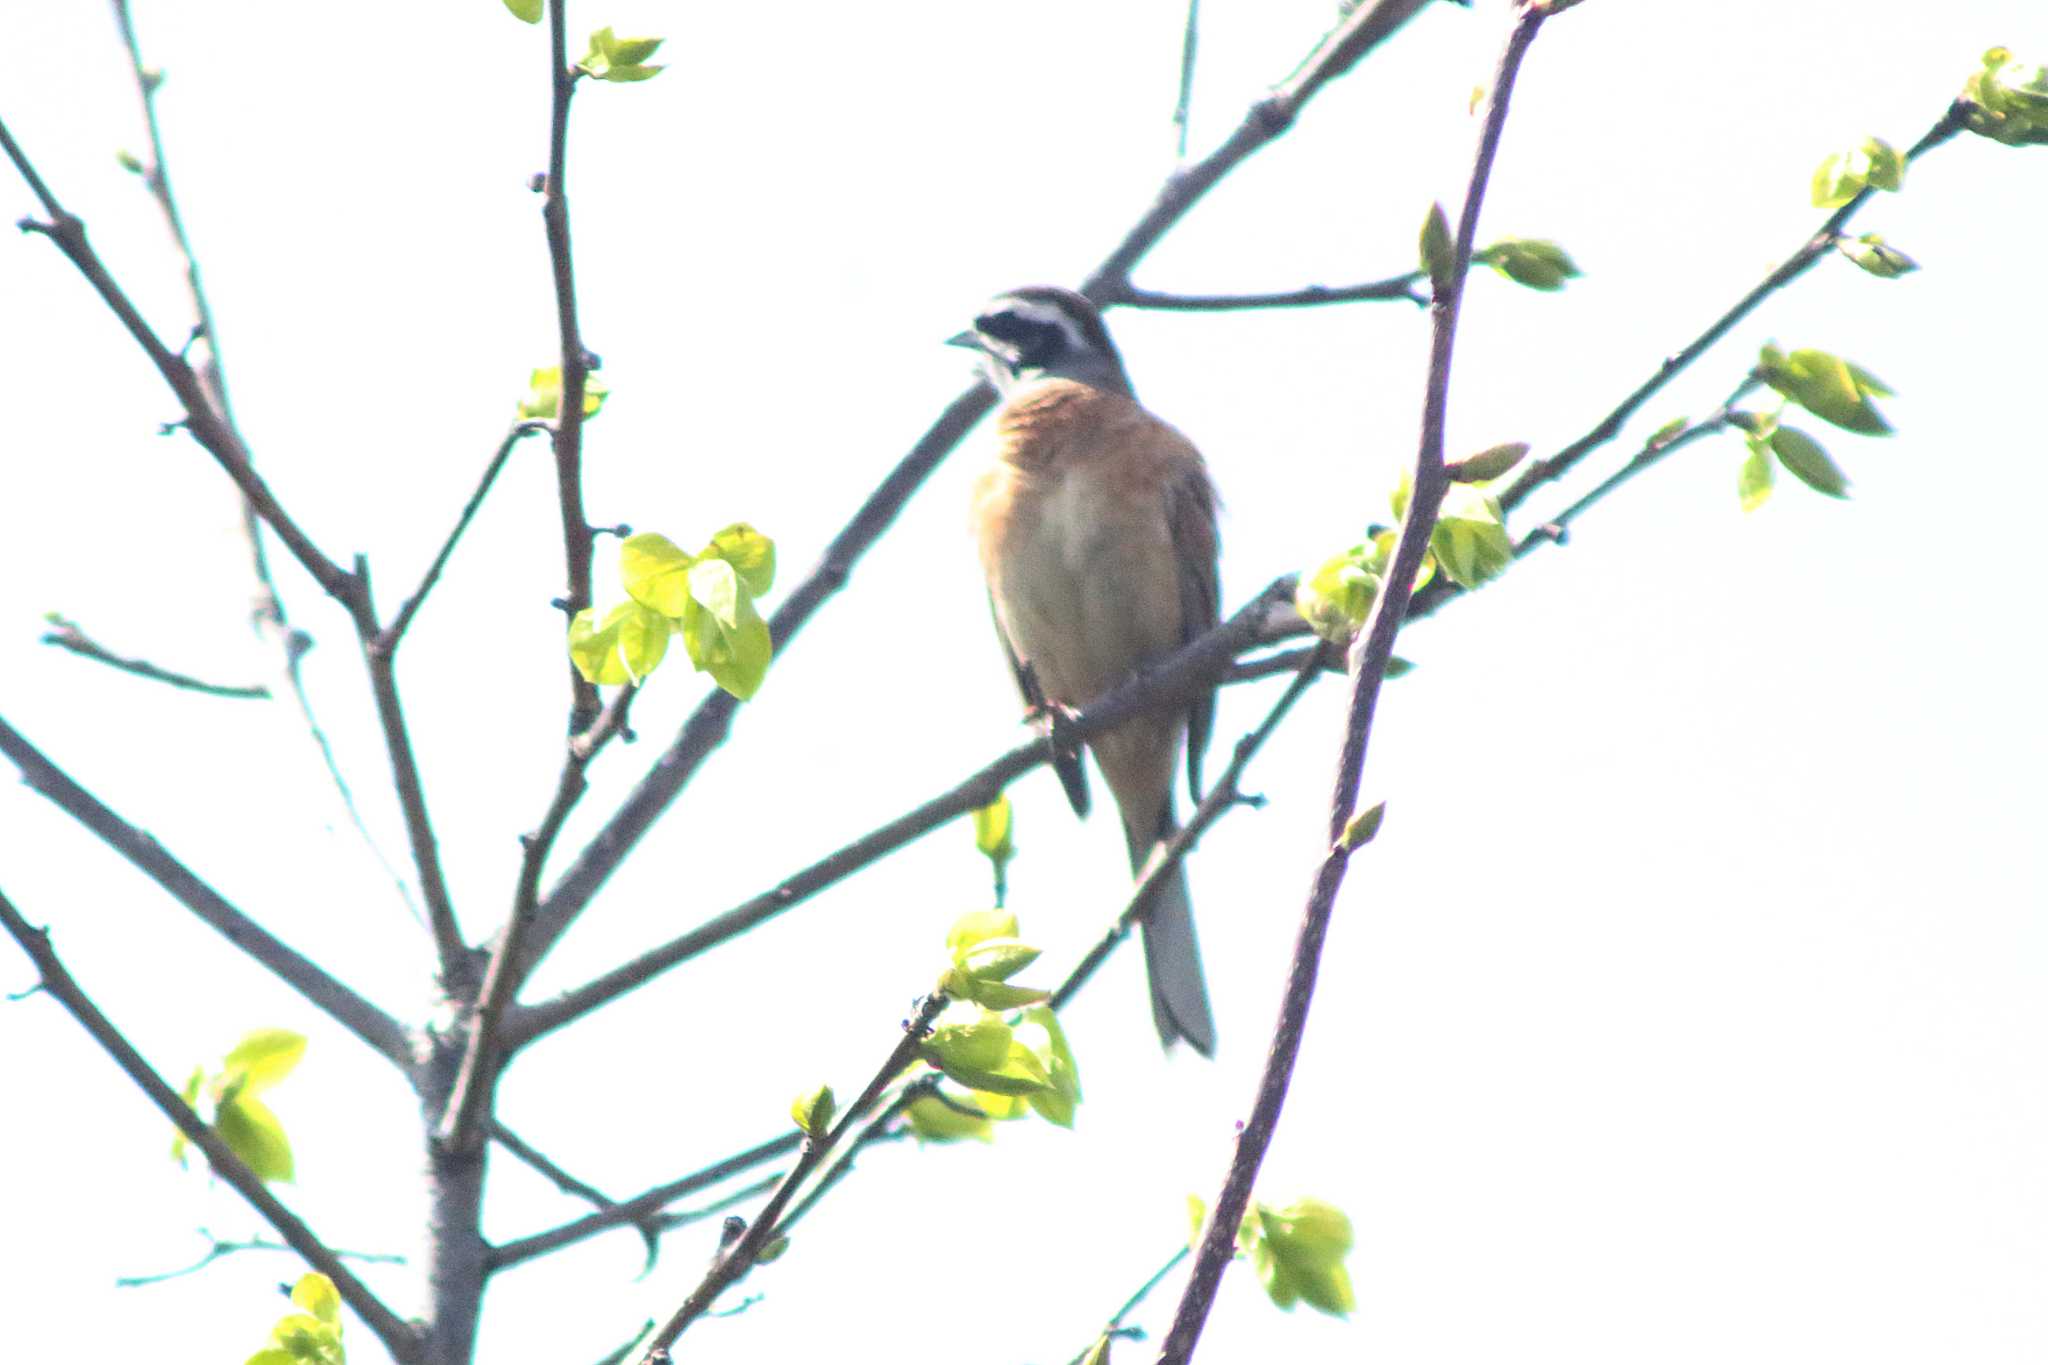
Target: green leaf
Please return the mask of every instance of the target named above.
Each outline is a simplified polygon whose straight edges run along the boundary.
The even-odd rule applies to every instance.
[[[1470,591],[1502,575],[1513,561],[1515,548],[1504,526],[1498,500],[1468,485],[1454,484],[1449,489],[1430,540],[1430,548],[1441,568],[1460,586]]]
[[[2017,63],[2008,49],[1997,46],[1984,52],[1982,69],[1971,76],[1965,84],[1966,125],[1971,131],[2010,146],[2048,145],[2048,69],[2038,64]]]
[[[339,1331],[341,1300],[333,1282],[323,1274],[311,1271],[301,1277],[294,1286],[290,1296],[292,1301],[323,1323],[335,1326]]]
[[[993,1141],[993,1125],[987,1117],[971,1118],[946,1102],[930,1096],[923,1096],[911,1103],[905,1110],[905,1116],[913,1132],[922,1142],[949,1142],[967,1140],[989,1142]]]
[[[1806,348],[1783,355],[1766,346],[1756,373],[1771,387],[1820,418],[1844,429],[1866,435],[1886,435],[1893,430],[1870,400],[1872,395],[1887,395],[1890,391],[1872,376],[1831,353]]]
[[[291,1353],[279,1347],[266,1347],[247,1359],[243,1365],[296,1365]]]
[[[599,625],[593,609],[585,609],[572,620],[569,630],[569,649],[572,661],[586,681],[596,685],[619,685],[642,681],[659,665],[665,655],[671,628],[668,617],[631,599],[612,608]]]
[[[345,1365],[345,1358],[337,1324],[332,1324],[306,1314],[291,1314],[277,1321],[271,1332],[272,1348],[281,1350],[294,1365]]]
[[[1815,491],[1837,498],[1846,498],[1849,485],[1847,477],[1817,441],[1803,431],[1781,425],[1770,437],[1770,446],[1781,464],[1790,472]]]
[[[1288,1309],[1297,1301],[1304,1301],[1321,1311],[1342,1317],[1356,1305],[1343,1260],[1354,1242],[1350,1221],[1341,1211],[1321,1200],[1304,1199],[1277,1210],[1261,1203],[1254,1206],[1256,1233],[1251,1250],[1253,1262],[1274,1303]]]
[[[667,617],[682,618],[690,595],[690,570],[697,561],[664,536],[653,533],[640,533],[627,538],[620,546],[620,571],[623,589],[636,601]]]
[[[1686,429],[1689,424],[1685,417],[1681,416],[1668,421],[1651,434],[1646,443],[1646,447],[1652,449],[1661,448]]]
[[[754,1264],[759,1265],[769,1264],[778,1259],[786,1252],[791,1242],[788,1234],[771,1238],[754,1255]]]
[[[303,1056],[307,1041],[304,1035],[282,1029],[261,1029],[248,1033],[224,1059],[224,1069],[228,1074],[239,1073],[244,1077],[244,1087],[248,1093],[258,1093],[275,1085],[294,1069]]]
[[[1836,245],[1839,251],[1865,271],[1880,278],[1889,279],[1896,278],[1919,269],[1919,265],[1904,253],[1886,243],[1878,233],[1867,233],[1853,239],[1839,240]]]
[[[1014,938],[999,937],[982,940],[956,955],[956,964],[975,978],[990,981],[1006,981],[1041,956],[1041,949]]]
[[[512,15],[528,24],[538,24],[544,14],[544,0],[504,0],[505,6]]]
[[[243,1093],[223,1103],[216,1112],[213,1125],[222,1139],[259,1179],[267,1183],[293,1181],[294,1166],[291,1148],[281,1122],[255,1095]]]
[[[691,598],[686,604],[682,627],[687,651],[697,669],[708,672],[720,686],[740,700],[751,699],[763,682],[773,653],[768,624],[760,617],[750,594],[738,591],[737,574],[724,560],[699,560],[690,570]]]
[[[1525,441],[1497,445],[1448,465],[1445,472],[1453,482],[1472,484],[1484,482],[1502,477],[1509,472],[1528,454],[1530,447]]]
[[[969,1087],[1005,1095],[1024,1095],[1050,1087],[1048,1072],[1027,1047],[1017,1041],[1010,1026],[995,1015],[977,1007],[955,1005],[940,1016],[940,1022],[921,1044],[924,1058],[950,1078]],[[974,1009],[974,1015],[964,1014],[963,1009]]]
[[[1296,610],[1318,636],[1334,644],[1345,645],[1363,627],[1383,582],[1379,573],[1367,566],[1378,561],[1376,548],[1362,543],[1334,556],[1298,578],[1295,599]]]
[[[717,533],[699,558],[716,557],[732,565],[745,589],[756,596],[764,595],[772,588],[776,565],[774,541],[744,522],[731,524]]]
[[[1188,1245],[1191,1251],[1198,1248],[1207,1214],[1205,1202],[1198,1196],[1191,1194],[1186,1196],[1186,1201],[1189,1223]]]
[[[995,1010],[1005,1010],[1038,1003],[1049,998],[1049,992],[1043,989],[1019,986],[976,978],[959,968],[952,968],[941,976],[938,987],[943,993],[959,999],[968,1000]]]
[[[1581,273],[1567,252],[1555,242],[1539,239],[1505,238],[1475,253],[1474,261],[1490,266],[1505,277],[1528,288],[1549,292],[1559,291],[1567,280],[1579,277]]]
[[[621,82],[645,80],[665,69],[659,65],[645,65],[646,59],[654,54],[664,40],[657,38],[617,38],[609,26],[591,33],[589,53],[578,63],[578,69],[599,80]]]
[[[531,420],[552,420],[558,415],[562,390],[562,374],[559,366],[537,368],[531,372],[528,395],[517,404],[520,418]],[[594,372],[586,375],[583,411],[586,418],[593,417],[600,411],[608,394],[608,388]]]
[[[665,40],[659,38],[644,38],[615,39],[610,54],[614,62],[632,65],[644,64],[660,47]]]
[[[946,940],[948,952],[956,962],[971,947],[986,940],[1002,938],[1014,938],[1018,932],[1018,919],[1013,913],[999,909],[970,912],[959,917],[949,929]]]
[[[1383,801],[1365,811],[1357,814],[1348,821],[1342,836],[1342,846],[1348,851],[1354,851],[1372,841],[1381,827],[1386,809]]]
[[[1431,281],[1433,293],[1442,294],[1449,288],[1454,276],[1455,246],[1446,215],[1440,203],[1433,203],[1425,219],[1419,242],[1419,262]]]
[[[1901,188],[1906,166],[1905,157],[1881,139],[1871,138],[1849,151],[1830,155],[1815,171],[1810,187],[1812,203],[1817,208],[1836,208],[1848,203],[1867,188],[1895,191]]]
[[[1051,1086],[1050,1090],[1034,1092],[1026,1097],[1031,1107],[1043,1117],[1061,1127],[1071,1128],[1076,1108],[1082,1099],[1078,1068],[1067,1038],[1055,1012],[1049,1006],[1038,1006],[1026,1010],[1014,1029],[1014,1036],[1037,1056],[1047,1073]]]
[[[1111,1365],[1111,1337],[1106,1333],[1099,1336],[1080,1359],[1079,1365]]]
[[[1749,452],[1742,465],[1738,482],[1738,492],[1742,509],[1745,513],[1754,511],[1770,497],[1774,480],[1769,444],[1751,437],[1748,442]]]
[[[830,1085],[821,1085],[799,1095],[792,1104],[791,1113],[799,1129],[811,1138],[822,1137],[829,1129],[836,1111],[836,1099]]]
[[[1000,866],[1014,856],[1015,849],[1012,837],[1013,817],[1012,807],[1006,795],[999,795],[994,802],[976,809],[971,813],[977,850]]]

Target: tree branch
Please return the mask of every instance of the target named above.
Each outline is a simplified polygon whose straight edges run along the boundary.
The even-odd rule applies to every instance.
[[[1304,1031],[1329,920],[1353,850],[1352,827],[1377,698],[1446,489],[1443,442],[1456,329],[1482,204],[1520,63],[1550,10],[1546,0],[1522,0],[1491,87],[1486,116],[1458,224],[1449,273],[1433,282],[1431,358],[1411,497],[1384,583],[1350,655],[1354,683],[1332,802],[1329,851],[1322,861],[1302,919],[1281,1011],[1251,1114],[1240,1129],[1225,1180],[1204,1227],[1195,1263],[1159,1357],[1163,1365],[1183,1365],[1192,1357],[1227,1264],[1262,1161],[1279,1120]]]
[[[925,997],[913,1017],[904,1023],[901,1037],[858,1098],[828,1132],[805,1140],[797,1161],[757,1217],[734,1244],[725,1250],[650,1343],[644,1365],[656,1365],[689,1324],[708,1309],[721,1291],[745,1275],[777,1227],[781,1214],[805,1178],[816,1168],[881,1095],[882,1091],[917,1057],[918,1050],[947,999],[942,993]]]
[[[418,1361],[422,1343],[416,1331],[384,1305],[299,1218],[284,1206],[208,1124],[160,1077],[95,1005],[50,945],[48,931],[31,926],[0,893],[0,922],[36,965],[46,993],[57,999],[162,1113],[206,1156],[216,1175],[236,1190],[312,1268],[329,1277],[341,1297],[399,1362]]]
[[[1283,85],[1252,105],[1236,132],[1208,156],[1169,175],[1150,206],[1082,286],[1098,302],[1118,290],[1129,290],[1129,271],[1234,167],[1281,136],[1322,86],[1346,72],[1430,0],[1379,0],[1362,6],[1327,35]],[[674,742],[548,893],[528,945],[528,968],[549,950],[729,733],[738,704],[722,690],[713,689],[688,719]],[[854,567],[935,468],[995,402],[992,389],[979,380],[951,402],[834,539],[819,564],[768,622],[780,658],[818,608],[847,582]]]
[[[1561,476],[1592,452],[1617,437],[1623,425],[1648,401],[1772,295],[1805,273],[1834,248],[1848,222],[1876,191],[1868,185],[1852,199],[1835,210],[1797,251],[1682,349],[1664,359],[1655,372],[1583,436],[1550,457],[1527,466],[1499,496],[1503,511],[1512,511],[1537,489]],[[1957,135],[1965,127],[1965,106],[1959,101],[1950,108],[1906,154],[1908,163]]]
[[[583,985],[542,1004],[515,1011],[504,1028],[507,1050],[514,1050],[641,985],[662,972],[768,920],[945,822],[993,800],[1011,780],[1048,760],[1049,750],[1045,740],[1035,739],[1009,751],[953,787],[726,912]],[[1281,580],[1261,593],[1226,622],[1090,706],[1062,730],[1075,742],[1118,726],[1135,714],[1175,702],[1206,686],[1241,649],[1259,642],[1275,609],[1288,610],[1285,592],[1292,580]]]
[[[1157,311],[1190,311],[1211,312],[1317,306],[1359,301],[1402,300],[1425,306],[1429,301],[1422,272],[1415,271],[1373,282],[1344,286],[1312,285],[1289,291],[1245,294],[1171,294],[1142,289],[1126,284],[1106,288],[1098,302],[1105,306],[1117,305]]]
[[[188,674],[162,668],[144,659],[117,654],[87,635],[76,622],[54,615],[48,618],[49,629],[41,636],[41,642],[145,679],[212,696],[235,699],[268,699],[271,695],[270,689],[263,684],[231,685],[211,683]]]
[[[175,1270],[146,1275],[118,1277],[114,1283],[117,1288],[141,1288],[197,1274],[215,1261],[234,1254],[256,1251],[277,1251],[297,1254],[289,1244],[258,1237],[237,1241],[216,1238],[202,1227],[200,1232],[210,1243],[207,1251],[193,1263]],[[332,1252],[338,1260],[370,1264],[404,1265],[407,1258],[398,1254],[362,1252],[336,1249]]]
[[[234,945],[411,1077],[416,1069],[411,1036],[394,1019],[275,937],[229,903],[147,834],[119,817],[57,767],[4,720],[0,718],[0,752],[18,768],[28,785],[74,818]]]

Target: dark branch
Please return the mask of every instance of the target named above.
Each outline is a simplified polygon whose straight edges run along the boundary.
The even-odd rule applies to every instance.
[[[514,1013],[505,1030],[508,1048],[514,1049],[581,1016],[671,968],[782,913],[941,824],[992,801],[1011,780],[1047,761],[1049,750],[1041,739],[1014,748],[955,786],[728,911],[588,983],[544,1003]],[[1210,682],[1240,650],[1260,642],[1275,609],[1286,611],[1292,580],[1282,580],[1261,593],[1228,621],[1088,707],[1065,730],[1065,737],[1078,741],[1117,726],[1142,711],[1181,701]]]
[[[1362,301],[1402,300],[1425,306],[1429,301],[1420,270],[1378,281],[1347,286],[1312,285],[1284,292],[1214,295],[1162,293],[1130,286],[1105,288],[1099,301],[1104,306],[1123,306],[1160,311],[1192,311],[1211,312],[1317,306]]]
[[[233,685],[211,683],[188,674],[162,668],[144,659],[117,654],[83,632],[76,622],[53,615],[48,622],[50,628],[40,637],[42,642],[139,677],[207,695],[235,699],[268,699],[271,695],[270,689],[263,684]]]
[[[1225,1180],[1204,1227],[1194,1266],[1159,1357],[1163,1365],[1183,1365],[1192,1357],[1234,1245],[1261,1164],[1279,1120],[1304,1032],[1329,921],[1352,852],[1350,828],[1356,811],[1377,699],[1447,485],[1443,449],[1451,367],[1459,312],[1485,191],[1521,60],[1548,13],[1546,0],[1523,0],[1492,83],[1487,112],[1457,228],[1448,276],[1433,282],[1431,358],[1411,497],[1384,585],[1350,654],[1354,683],[1332,802],[1329,851],[1323,859],[1302,918],[1282,1007],[1252,1111],[1241,1129]]]
[[[527,436],[548,430],[547,424],[536,421],[521,421],[513,426],[501,442],[483,474],[475,491],[464,506],[456,522],[414,593],[407,598],[394,618],[377,639],[377,648],[386,653],[393,653],[409,628],[414,617],[437,582],[459,541],[475,516],[517,444]]]
[[[160,1111],[206,1156],[215,1173],[255,1208],[292,1249],[333,1282],[340,1296],[399,1362],[419,1360],[422,1342],[415,1330],[386,1307],[299,1218],[286,1208],[210,1126],[158,1075],[97,1007],[68,971],[50,945],[48,931],[31,926],[0,893],[0,923],[36,964],[47,994],[58,1000]]]

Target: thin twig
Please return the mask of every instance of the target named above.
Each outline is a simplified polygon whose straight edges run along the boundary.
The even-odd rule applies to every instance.
[[[1047,761],[1050,751],[1042,738],[1019,745],[944,792],[727,911],[591,981],[538,1005],[514,1011],[504,1029],[508,1052],[575,1019],[681,963],[780,914],[939,825],[994,800],[1011,780]],[[1260,641],[1271,615],[1291,594],[1291,580],[1281,580],[1260,594],[1225,623],[1097,701],[1075,717],[1062,736],[1077,741],[1116,727],[1140,712],[1177,702],[1205,686],[1242,649]]]
[[[1215,312],[1317,306],[1350,302],[1401,300],[1422,306],[1429,302],[1424,275],[1418,270],[1385,279],[1348,286],[1311,285],[1288,291],[1241,294],[1181,294],[1152,291],[1129,285],[1105,289],[1099,303],[1159,311]]]
[[[1661,362],[1657,371],[1620,402],[1594,428],[1553,455],[1526,467],[1499,496],[1504,511],[1512,511],[1539,487],[1560,477],[1593,451],[1616,437],[1627,420],[1675,377],[1690,366],[1768,298],[1806,272],[1833,250],[1848,222],[1876,191],[1868,186],[1834,211],[1802,246],[1687,345]],[[1966,105],[1957,101],[1905,155],[1908,163],[1957,135],[1965,127]]]
[[[1485,119],[1460,215],[1448,276],[1433,281],[1431,358],[1411,498],[1383,585],[1351,654],[1354,683],[1332,802],[1328,852],[1321,861],[1292,956],[1286,992],[1251,1114],[1242,1125],[1225,1179],[1205,1224],[1194,1266],[1159,1356],[1162,1365],[1183,1365],[1192,1357],[1225,1269],[1261,1163],[1278,1123],[1305,1027],[1328,923],[1352,852],[1351,824],[1358,802],[1376,702],[1447,485],[1442,449],[1456,329],[1481,206],[1521,60],[1549,12],[1546,0],[1522,0],[1492,84]]]
[[[1231,761],[1183,825],[1157,852],[1116,920],[1052,992],[1048,1002],[1055,1011],[1063,1008],[1150,910],[1156,888],[1166,881],[1207,829],[1227,811],[1246,802],[1239,785],[1248,763],[1279,725],[1296,701],[1324,674],[1322,648],[1307,650],[1307,657],[1296,667],[1294,679],[1258,725],[1236,742]]]
[[[612,1206],[526,1238],[500,1244],[489,1252],[488,1267],[494,1271],[521,1263],[611,1229],[644,1220],[676,1200],[794,1152],[801,1145],[802,1135],[793,1129],[695,1172],[619,1202]]]
[[[1098,1336],[1098,1340],[1112,1337],[1141,1335],[1137,1330],[1124,1327],[1124,1319],[1138,1307],[1190,1254],[1190,1248],[1184,1244],[1176,1249],[1170,1258],[1142,1285],[1121,1304],[1109,1318]],[[1094,1348],[1093,1342],[1072,1358],[1070,1365],[1080,1365]]]
[[[875,1103],[885,1088],[914,1060],[932,1024],[948,1000],[941,993],[925,997],[912,1018],[904,1023],[900,1038],[857,1099],[831,1130],[804,1141],[798,1159],[761,1212],[742,1235],[714,1261],[709,1271],[650,1342],[644,1365],[654,1365],[692,1321],[709,1309],[720,1293],[750,1270],[757,1255],[775,1233],[782,1213],[799,1186]]]
[[[546,422],[528,420],[515,423],[501,442],[484,472],[476,489],[464,506],[455,524],[423,577],[419,587],[407,598],[394,618],[383,630],[377,641],[378,648],[387,653],[394,652],[409,628],[414,617],[437,582],[459,541],[475,516],[517,444],[525,437],[549,430]]]
[[[512,910],[490,957],[458,1076],[436,1138],[454,1152],[475,1151],[483,1142],[485,1120],[502,1059],[500,1033],[503,1017],[520,984],[520,940],[535,916],[543,865],[565,822],[587,788],[587,766],[610,739],[624,730],[636,687],[622,687],[594,724],[570,739],[555,795],[537,830],[525,837]]]
[[[238,1241],[219,1240],[202,1228],[199,1232],[211,1242],[208,1250],[196,1261],[180,1269],[148,1275],[119,1277],[114,1281],[116,1288],[139,1288],[186,1277],[199,1272],[217,1260],[233,1254],[256,1251],[284,1252],[296,1254],[296,1250],[288,1244],[259,1237]],[[374,1253],[335,1249],[333,1253],[338,1260],[369,1264],[405,1265],[406,1256],[390,1253]]]
[[[211,683],[188,674],[166,669],[140,658],[117,654],[86,634],[76,622],[54,615],[47,621],[50,628],[41,636],[41,642],[142,678],[210,696],[235,699],[268,699],[271,695],[270,689],[263,684],[235,685]]]
[[[1183,38],[1177,99],[1173,115],[1173,122],[1176,132],[1176,160],[1184,160],[1187,153],[1190,113],[1198,47],[1199,16],[1200,0],[1189,0]]]
[[[563,1193],[589,1202],[601,1209],[612,1209],[617,1203],[592,1186],[576,1178],[527,1142],[500,1120],[493,1118],[489,1125],[489,1135],[514,1156],[545,1177]]]
[[[412,1039],[403,1026],[316,964],[283,943],[231,904],[146,833],[122,819],[68,776],[4,720],[0,718],[0,753],[18,768],[27,784],[75,819],[233,944],[410,1076],[415,1070]]]
[[[581,482],[583,411],[591,358],[581,338],[574,273],[566,179],[568,119],[578,72],[570,66],[566,35],[566,0],[549,0],[548,9],[552,71],[552,94],[548,164],[544,186],[543,217],[555,297],[560,350],[560,399],[552,429],[566,573],[566,589],[560,604],[569,618],[591,606],[594,535],[585,512]],[[572,665],[568,671],[572,697],[569,733],[578,734],[598,717],[598,691]]]
[[[216,1175],[238,1192],[312,1268],[329,1277],[340,1296],[399,1362],[418,1361],[422,1343],[415,1329],[392,1312],[298,1217],[283,1205],[227,1144],[142,1057],[102,1013],[64,965],[50,944],[48,932],[30,925],[6,897],[0,893],[0,923],[36,964],[47,993],[57,999],[161,1112],[206,1156]]]
[[[1249,108],[1236,131],[1205,158],[1169,174],[1153,202],[1085,281],[1082,291],[1099,300],[1129,288],[1130,271],[1234,168],[1282,135],[1324,85],[1344,74],[1430,1],[1379,0],[1354,12],[1321,40],[1291,76]],[[729,733],[739,704],[727,693],[713,689],[637,787],[573,861],[546,896],[527,951],[529,968],[556,942]],[[855,566],[933,470],[994,404],[994,390],[979,380],[950,403],[832,541],[820,562],[768,622],[779,660],[818,608],[848,581]]]

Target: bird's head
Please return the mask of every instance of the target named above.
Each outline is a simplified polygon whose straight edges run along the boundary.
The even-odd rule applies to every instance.
[[[1129,381],[1098,309],[1080,293],[1052,286],[1025,286],[995,296],[980,310],[972,327],[947,341],[979,352],[986,373],[1001,393],[1042,378],[1067,379],[1129,395]]]

